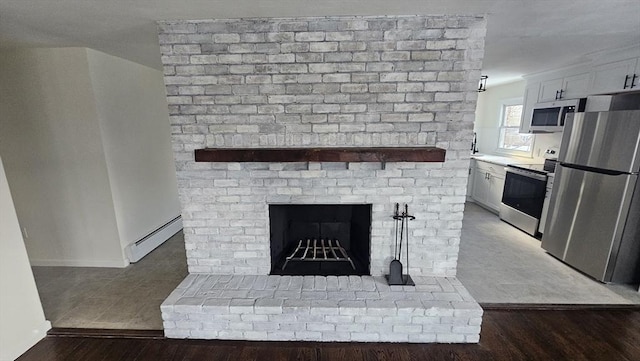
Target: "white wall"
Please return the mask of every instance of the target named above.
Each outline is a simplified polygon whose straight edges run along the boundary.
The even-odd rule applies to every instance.
[[[164,83],[162,72],[86,48],[4,50],[0,55],[0,153],[3,157],[19,220],[24,230],[26,246],[32,265],[50,265],[123,267],[129,264],[123,249],[181,214],[180,213]]]
[[[6,172],[21,225],[26,230],[25,243],[32,265],[121,266],[126,265],[120,242],[94,98],[89,75],[86,49],[79,48],[37,49],[5,50],[0,54],[0,153],[4,159]]]
[[[162,72],[119,58],[88,49],[89,72],[93,85],[102,139],[121,244],[125,247],[143,237],[180,214],[180,206],[177,194],[177,182],[170,137],[169,118]]]
[[[479,93],[476,111],[476,121],[474,126],[474,130],[477,134],[478,138],[478,149],[480,153],[489,154],[500,154],[497,150],[502,102],[508,99],[523,98],[526,81],[520,81],[492,87],[490,85],[486,92]],[[543,163],[543,155],[545,150],[550,147],[559,147],[561,140],[561,133],[553,133],[551,134],[535,134],[533,155],[530,157]]]
[[[533,158],[542,162],[544,161],[544,153],[546,149],[551,148],[556,148],[559,150],[562,138],[562,133],[552,133],[548,134],[535,134],[534,151]]]
[[[45,336],[51,325],[45,318],[27,255],[2,162],[0,157],[0,301],[0,360],[13,360],[23,353]]]

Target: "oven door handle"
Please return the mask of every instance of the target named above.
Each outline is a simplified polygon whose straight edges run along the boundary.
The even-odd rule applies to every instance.
[[[524,171],[519,169],[507,167],[505,170],[508,172],[512,173],[531,178],[536,179],[541,181],[545,181],[547,180],[547,176],[545,175],[539,174],[532,172]]]

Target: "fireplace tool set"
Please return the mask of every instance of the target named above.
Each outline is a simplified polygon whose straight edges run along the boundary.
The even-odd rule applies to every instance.
[[[388,274],[387,279],[389,285],[401,285],[414,286],[415,284],[408,273],[409,267],[409,247],[408,249],[409,232],[408,228],[410,220],[415,220],[415,217],[408,214],[408,205],[404,204],[404,210],[400,214],[400,205],[396,202],[393,218],[395,222],[395,234],[394,257],[390,264],[389,276]],[[403,275],[403,265],[401,261],[403,243],[406,254],[406,265],[407,273]]]

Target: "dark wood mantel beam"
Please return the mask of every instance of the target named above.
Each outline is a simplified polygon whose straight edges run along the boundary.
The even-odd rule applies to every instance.
[[[207,148],[195,150],[195,162],[202,162],[444,162],[446,150],[435,147],[377,147],[373,148],[351,147],[344,148]]]

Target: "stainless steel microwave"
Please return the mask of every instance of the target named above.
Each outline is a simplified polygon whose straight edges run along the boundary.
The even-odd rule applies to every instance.
[[[578,99],[561,100],[550,102],[538,103],[534,105],[529,131],[534,133],[562,132],[567,116],[572,115],[576,112],[583,112],[586,104],[586,98],[580,98]]]

